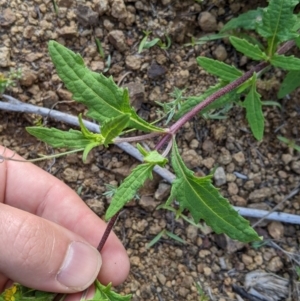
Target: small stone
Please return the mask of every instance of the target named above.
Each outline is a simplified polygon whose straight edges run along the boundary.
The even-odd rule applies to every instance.
[[[277,272],[283,268],[283,263],[280,258],[281,257],[276,256],[272,258],[269,262],[267,266],[267,270],[268,270],[272,272]]]
[[[165,6],[169,5],[171,2],[171,0],[161,0],[162,4]]]
[[[96,9],[99,15],[100,16],[107,12],[109,9],[109,5],[108,0],[98,0],[97,2]]]
[[[77,170],[70,168],[66,168],[63,172],[62,176],[65,181],[70,182],[76,182],[78,178],[79,174]]]
[[[131,258],[130,256],[130,261],[131,265],[136,266],[140,266],[140,258],[137,256],[132,256]]]
[[[212,272],[211,268],[209,267],[204,267],[203,270],[204,275],[206,276],[210,276]]]
[[[248,254],[242,254],[242,262],[247,266],[253,263],[253,259],[252,257],[247,255]]]
[[[216,186],[220,186],[225,184],[226,182],[226,175],[223,167],[218,167],[215,172],[213,178],[214,176],[215,184]]]
[[[227,149],[223,148],[221,150],[222,153],[219,157],[218,162],[223,165],[227,165],[232,162],[232,157],[230,153]]]
[[[122,20],[126,19],[127,15],[127,12],[126,7],[123,0],[113,0],[111,4],[111,14],[113,17],[117,19]]]
[[[60,99],[65,100],[72,100],[72,93],[69,91],[65,89],[61,89],[63,88],[57,90],[57,92],[58,96],[59,94]]]
[[[263,199],[267,199],[266,198],[271,196],[272,193],[270,188],[268,187],[263,187],[263,188],[255,190],[249,194],[249,200],[256,202],[258,202]]]
[[[293,161],[291,165],[291,168],[295,173],[300,174],[300,161]]]
[[[130,56],[126,56],[125,62],[126,66],[127,67],[132,70],[139,70],[141,66],[141,57],[134,55],[128,55]]]
[[[160,77],[161,76],[165,75],[166,71],[166,70],[163,66],[156,64],[158,63],[155,63],[151,64],[150,68],[149,68],[147,73],[149,78],[152,79],[156,79]]]
[[[22,78],[20,80],[20,84],[27,87],[32,86],[37,79],[37,76],[35,72],[27,69],[22,71]]]
[[[130,100],[130,104],[136,109],[134,110],[138,110],[141,108],[142,104],[145,100],[145,87],[142,83],[138,82],[131,82],[127,84],[124,84],[124,87],[127,87],[129,91]]]
[[[145,210],[149,212],[153,212],[158,205],[158,203],[153,199],[155,198],[148,196],[144,196],[144,194],[138,202],[139,205]]]
[[[208,153],[211,153],[213,151],[214,147],[214,143],[210,140],[206,139],[203,143],[202,145],[202,149]]]
[[[213,53],[215,57],[218,61],[224,61],[226,60],[228,55],[226,49],[223,45],[218,45],[214,51]]]
[[[44,107],[51,108],[58,102],[58,97],[54,90],[53,92],[52,90],[48,91],[44,94],[42,98],[43,104]]]
[[[284,234],[284,227],[282,223],[275,221],[273,221],[268,224],[268,231],[271,237],[277,240],[283,238]]]
[[[231,196],[236,195],[237,195],[239,190],[237,184],[233,182],[229,182],[228,185],[228,192]]]
[[[2,26],[4,27],[12,25],[15,22],[16,18],[15,13],[9,8],[7,8],[3,10],[4,11],[0,13],[0,27]]]
[[[169,196],[171,190],[171,186],[169,184],[161,182],[160,184],[159,182],[159,186],[158,188],[155,192],[154,197],[156,200],[163,201]]]
[[[188,168],[192,169],[200,165],[201,161],[202,158],[197,154],[195,150],[191,149],[190,149],[183,151],[182,157],[183,161],[184,161]]]
[[[162,274],[160,272],[157,276],[157,278],[161,285],[165,285],[166,281],[166,277]]]
[[[199,145],[199,141],[196,139],[192,139],[192,140],[189,145],[191,147],[189,148],[196,149],[197,149]]]
[[[287,165],[291,162],[293,158],[292,157],[290,154],[283,154],[281,158],[284,164]]]
[[[0,47],[0,67],[9,67],[11,65],[10,56],[10,48],[3,46],[5,47]]]
[[[195,241],[198,235],[198,228],[192,225],[189,225],[186,229],[186,233],[188,238],[193,242]]]
[[[215,235],[215,240],[218,246],[224,250],[229,254],[232,254],[239,250],[241,250],[245,245],[245,243],[240,242],[236,240],[234,240],[228,237],[227,235],[223,234],[218,234],[220,235]]]
[[[32,62],[36,61],[44,56],[44,54],[42,53],[38,53],[30,52],[32,53],[28,53],[25,57],[26,61],[28,62]]]
[[[90,63],[90,67],[92,71],[103,71],[105,67],[104,62],[100,61],[93,61]]]
[[[243,166],[245,163],[245,158],[244,153],[240,151],[240,152],[237,153],[232,156],[234,162],[239,166]]]
[[[58,35],[63,37],[68,38],[76,37],[78,35],[78,31],[77,27],[75,23],[71,23],[71,25],[69,26],[65,26],[57,30]]]
[[[215,163],[215,160],[213,158],[209,157],[207,158],[205,158],[202,162],[203,165],[210,170],[211,169],[212,169]]]
[[[74,2],[73,0],[57,0],[57,6],[60,7],[67,7],[67,8],[71,7]]]
[[[175,79],[175,83],[176,87],[181,88],[182,88],[187,84],[189,77],[189,71],[187,70],[181,70],[178,72],[176,72]]]
[[[77,12],[76,12],[79,23],[83,25],[84,26],[95,26],[98,22],[98,13],[94,12],[89,6],[81,4],[79,4],[77,8]]]
[[[89,199],[85,201],[85,202],[92,211],[96,213],[96,214],[100,216],[104,214],[105,213],[105,209],[104,204],[103,202],[98,200],[99,199]]]
[[[121,52],[124,52],[127,48],[126,41],[124,33],[120,30],[113,30],[109,32],[108,38],[110,42],[115,48]]]
[[[199,17],[198,19],[198,23],[202,30],[206,32],[213,32],[217,30],[217,24],[216,17],[210,13],[208,12],[202,12]]]

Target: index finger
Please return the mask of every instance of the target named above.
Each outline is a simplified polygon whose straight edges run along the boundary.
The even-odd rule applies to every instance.
[[[6,160],[0,164],[0,197],[0,201],[6,204],[37,215],[54,222],[76,233],[81,236],[92,245],[97,247],[107,225],[97,215],[92,212],[74,191],[58,179],[32,164]],[[99,279],[104,283],[112,282],[116,285],[124,281],[127,276],[129,269],[129,261],[125,249],[114,233],[111,233],[101,253],[103,262]],[[13,151],[5,150],[5,157],[13,156]],[[19,156],[15,155],[13,159],[23,159]],[[0,146],[0,153],[3,153],[4,148]]]

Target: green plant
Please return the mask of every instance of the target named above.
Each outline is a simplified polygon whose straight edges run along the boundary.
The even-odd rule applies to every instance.
[[[209,297],[207,296],[205,292],[202,288],[200,284],[201,283],[196,283],[196,287],[199,295],[199,301],[209,301]]]
[[[13,86],[16,84],[16,80],[20,79],[22,76],[22,70],[20,69],[15,69],[17,70],[11,69],[8,73],[7,75],[0,73],[0,94],[2,94],[8,87]]]
[[[167,156],[171,150],[170,163],[177,177],[173,182],[170,197],[160,208],[173,211],[179,217],[185,209],[189,211],[196,225],[202,219],[217,233],[225,233],[232,238],[245,242],[260,241],[257,233],[250,227],[249,222],[244,219],[231,207],[229,203],[212,184],[212,174],[202,177],[196,177],[193,171],[187,168],[181,157],[176,141],[176,134],[186,122],[199,113],[203,114],[233,102],[238,103],[245,108],[247,120],[256,139],[263,139],[264,117],[262,111],[262,102],[256,88],[257,79],[265,72],[269,66],[278,67],[289,70],[300,70],[300,59],[290,56],[283,55],[297,43],[300,37],[297,32],[300,27],[297,17],[293,14],[293,10],[298,1],[271,0],[267,8],[257,10],[262,18],[260,22],[252,21],[244,22],[250,14],[240,16],[231,22],[230,30],[240,27],[247,29],[254,29],[266,43],[264,48],[254,44],[247,39],[232,36],[228,39],[237,50],[252,59],[261,61],[258,65],[245,73],[232,66],[208,58],[200,57],[196,61],[207,71],[219,77],[219,83],[208,90],[200,96],[191,96],[181,103],[182,94],[177,90],[174,103],[165,112],[171,114],[177,121],[168,128],[157,127],[140,118],[130,105],[128,90],[118,87],[111,78],[107,78],[102,74],[92,72],[86,68],[80,55],[74,53],[63,46],[53,41],[49,42],[49,51],[58,74],[66,86],[73,94],[73,99],[87,106],[88,110],[87,115],[101,124],[101,132],[96,134],[89,131],[85,126],[80,114],[79,117],[80,131],[71,129],[67,132],[52,128],[46,128],[38,126],[26,128],[29,133],[54,147],[62,147],[71,149],[75,151],[83,151],[83,161],[92,149],[101,145],[105,147],[112,143],[128,142],[136,142],[154,138],[159,139],[154,150],[148,151],[138,145],[138,149],[143,157],[143,163],[134,168],[131,173],[114,192],[110,205],[106,212],[105,218],[109,220],[107,229],[98,247],[100,252],[120,210],[133,198],[146,180],[152,177],[152,172],[155,165],[164,166],[169,162]],[[141,135],[128,137],[122,137],[126,130],[138,130],[145,133]],[[164,234],[170,236],[170,232],[164,230],[156,238],[157,242]],[[104,288],[97,282],[97,288],[102,293],[110,288]],[[172,203],[176,198],[179,208]],[[242,95],[245,101],[240,101]],[[173,114],[174,108],[178,111]]]
[[[156,45],[157,45],[162,49],[169,49],[171,46],[171,41],[170,37],[166,34],[165,33],[166,42],[164,42],[159,38],[155,38],[149,41],[148,40],[149,37],[151,33],[151,31],[143,31],[144,35],[145,35],[143,39],[142,39],[138,49],[138,53],[141,53],[144,49],[148,49]]]

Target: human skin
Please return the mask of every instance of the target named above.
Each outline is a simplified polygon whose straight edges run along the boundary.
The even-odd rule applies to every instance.
[[[126,278],[129,272],[129,261],[125,249],[114,233],[111,233],[102,250],[100,255],[96,248],[104,232],[106,225],[98,216],[91,211],[75,192],[62,182],[33,164],[4,160],[0,165],[0,287],[0,293],[13,281],[35,289],[63,293],[72,293],[84,290],[92,284],[96,277],[104,284],[111,282],[114,286],[122,283]],[[0,146],[0,154],[8,158],[13,156],[13,159],[23,159],[11,151]]]

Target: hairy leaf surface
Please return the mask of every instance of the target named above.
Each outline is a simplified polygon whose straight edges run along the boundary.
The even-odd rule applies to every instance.
[[[246,97],[244,102],[241,104],[245,107],[246,111],[246,117],[249,124],[252,132],[254,136],[257,140],[261,140],[263,138],[264,128],[264,118],[262,110],[261,96],[256,90],[256,76],[253,77],[252,85],[249,92]]]
[[[281,84],[278,94],[278,98],[282,98],[293,91],[300,86],[300,70],[296,70],[298,71],[289,71],[288,73]]]
[[[298,4],[299,0],[270,0],[268,6],[263,11],[262,22],[258,23],[257,30],[259,34],[268,40],[269,48],[275,51],[278,42],[283,42],[292,39],[298,35],[293,30],[293,29],[297,20],[297,16],[293,14],[294,7]]]
[[[202,67],[208,72],[212,74],[225,81],[230,82],[238,78],[242,75],[242,72],[233,66],[224,63],[216,60],[204,57],[198,57],[197,60],[198,64]]]
[[[163,130],[148,123],[139,117],[130,105],[129,100],[128,90],[120,88],[113,81],[112,77],[108,78],[101,74],[89,70],[84,64],[82,57],[54,41],[49,41],[49,51],[53,62],[56,68],[58,74],[66,86],[73,94],[73,99],[84,104],[89,108],[87,115],[101,123],[110,118],[117,117],[121,115],[128,114],[130,115],[130,120],[128,124],[128,127],[134,128],[145,131],[163,131]]]
[[[244,39],[241,39],[233,36],[229,38],[231,40],[230,41],[237,51],[241,52],[242,53],[248,57],[254,60],[263,60],[267,59],[267,55],[262,51],[260,49],[257,45],[255,45]]]
[[[88,300],[91,301],[130,301],[131,299],[131,295],[121,295],[111,290],[111,283],[106,286],[102,285],[97,279],[95,282],[95,294],[93,298]]]
[[[261,22],[263,9],[259,8],[255,10],[251,10],[243,14],[241,14],[237,17],[232,19],[223,26],[220,32],[224,32],[235,29],[243,29],[250,30],[250,29],[254,30],[256,27],[257,23]]]
[[[110,205],[106,212],[105,217],[107,220],[116,214],[119,210],[123,208],[123,206],[133,198],[138,190],[144,183],[147,179],[152,177],[152,171],[155,165],[156,164],[150,163],[139,164],[136,168],[134,168],[129,176],[125,178],[124,182],[118,188],[114,195]]]
[[[270,61],[271,64],[276,67],[279,67],[288,71],[295,70],[295,71],[300,70],[300,59],[293,56],[286,56],[282,55],[274,54]]]
[[[218,190],[211,184],[211,176],[201,177],[201,178],[194,176],[194,173],[186,167],[178,151],[175,140],[174,141],[171,159],[174,170],[176,174],[177,178],[173,183],[170,197],[167,202],[168,203],[175,199],[178,201],[182,210],[186,208],[190,211],[196,223],[198,223],[201,218],[217,233],[224,233],[233,239],[245,242],[259,240],[257,233],[250,227],[249,222],[239,215],[232,207],[226,199],[222,197]]]

